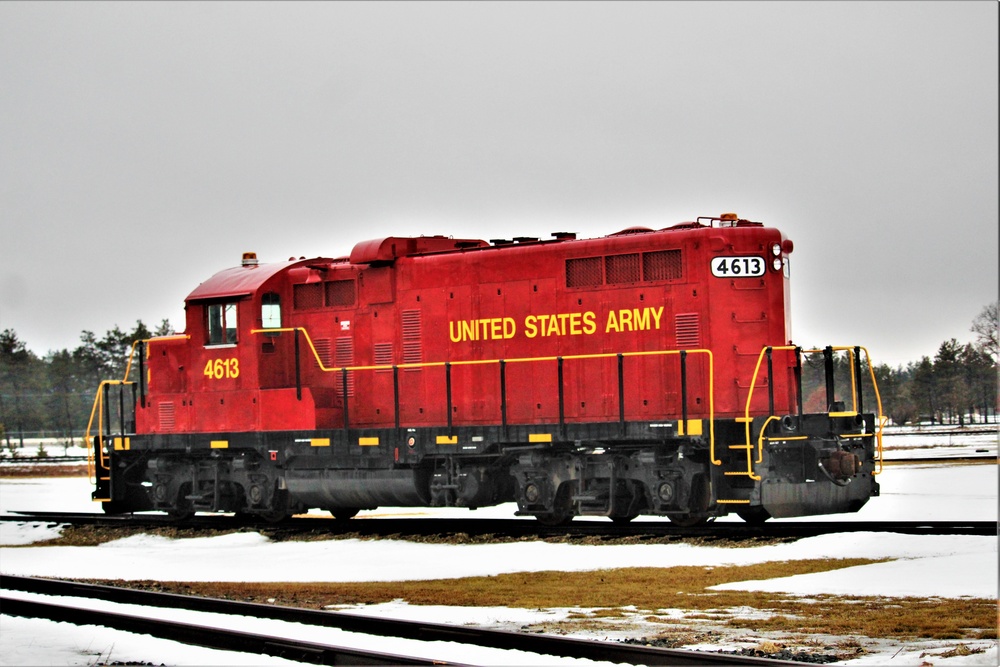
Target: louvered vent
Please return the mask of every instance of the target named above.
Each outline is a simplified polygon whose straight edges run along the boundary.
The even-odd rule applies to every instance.
[[[377,366],[387,366],[393,364],[393,347],[392,343],[378,343],[373,346],[374,356],[374,364]],[[391,369],[381,369],[376,371],[376,373],[382,373],[391,372]]]
[[[331,353],[331,340],[328,338],[320,338],[312,341],[320,361],[327,368],[333,367],[333,359]]]
[[[352,338],[348,337],[341,337],[336,339],[336,352],[335,363],[337,367],[346,367],[354,365],[354,351]],[[350,397],[354,396],[354,371],[348,371],[347,376],[347,396]],[[338,378],[337,387],[339,396],[343,396],[343,381],[342,376]]]
[[[164,401],[159,404],[159,426],[161,431],[173,431],[175,427],[175,404],[171,401]]]
[[[698,313],[692,314],[678,314],[675,316],[676,348],[695,348],[700,347],[701,343],[700,338],[700,325]]]
[[[640,257],[638,253],[632,254],[609,256],[605,258],[605,269],[606,283],[610,285],[615,284],[639,282],[640,278]]]
[[[571,259],[566,261],[566,283],[567,287],[589,287],[598,286],[603,283],[602,264],[604,260],[600,257],[591,258]]]
[[[402,311],[402,330],[403,364],[415,363],[419,363],[423,361],[422,347],[422,334],[421,311],[416,309]]]
[[[647,281],[668,280],[674,280],[682,278],[682,262],[680,249],[643,253],[643,279]]]

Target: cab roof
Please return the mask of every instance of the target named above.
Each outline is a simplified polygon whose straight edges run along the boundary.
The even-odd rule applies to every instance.
[[[220,271],[202,283],[189,294],[185,301],[216,299],[249,295],[255,292],[268,280],[282,271],[302,262],[301,260],[233,267]],[[311,262],[316,260],[307,260]]]

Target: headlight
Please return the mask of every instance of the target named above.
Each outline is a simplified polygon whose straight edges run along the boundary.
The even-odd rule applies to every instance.
[[[773,267],[775,271],[777,271],[781,270],[782,266],[782,261],[780,257],[776,257],[773,261]]]
[[[774,245],[773,243],[771,250],[773,255],[777,257],[781,254],[781,245],[777,243],[775,243]]]

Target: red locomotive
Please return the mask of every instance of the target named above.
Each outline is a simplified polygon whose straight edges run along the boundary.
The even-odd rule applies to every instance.
[[[105,382],[94,404],[98,434],[91,439],[95,495],[108,513],[161,510],[182,518],[198,511],[238,512],[276,520],[310,508],[324,508],[340,519],[377,506],[486,506],[516,500],[519,514],[556,524],[582,514],[627,521],[647,513],[690,525],[734,511],[747,520],[855,511],[879,491],[875,476],[881,469],[881,410],[865,413],[863,400],[878,401],[863,347],[803,351],[790,343],[788,257],[793,245],[778,230],[728,214],[657,230],[633,228],[595,240],[555,233],[552,239],[466,240],[441,237],[388,238],[359,243],[348,257],[299,259],[263,265],[249,252],[239,266],[216,273],[187,296],[185,334],[137,342],[132,380]],[[827,411],[803,414],[801,368],[804,353],[825,354]],[[849,358],[850,382],[834,386],[833,355]]]

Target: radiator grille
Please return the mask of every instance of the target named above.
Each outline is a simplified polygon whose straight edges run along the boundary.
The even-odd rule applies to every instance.
[[[313,340],[313,344],[320,361],[322,365],[328,368],[333,367],[333,359],[331,353],[331,340],[328,338],[321,338]]]
[[[570,259],[566,261],[566,283],[567,287],[587,287],[598,286],[603,283],[603,279],[602,268],[603,258],[599,257],[592,258]]]
[[[423,361],[422,347],[422,333],[421,310],[402,310],[402,330],[403,364],[415,363],[419,363]]]
[[[378,366],[393,365],[393,343],[378,343],[373,346],[374,356],[374,364]],[[376,370],[377,373],[382,373],[391,372],[390,369]]]
[[[682,278],[681,250],[667,250],[647,253],[643,253],[643,279],[648,281],[663,280],[674,280]]]
[[[700,347],[700,326],[699,317],[697,313],[691,314],[677,314],[675,317],[676,339],[676,348],[693,348]]]
[[[337,367],[345,367],[354,365],[354,351],[352,338],[348,337],[341,337],[336,340],[336,352],[335,363]],[[354,371],[348,371],[347,376],[347,396],[350,397],[354,396]],[[337,384],[338,395],[343,397],[344,393],[344,389],[342,375],[339,376]]]
[[[164,401],[159,404],[159,426],[161,431],[172,431],[175,427],[175,404],[171,401]]]
[[[293,290],[293,305],[296,310],[318,308],[323,307],[323,288],[321,283],[314,283],[312,284],[304,284],[294,285]]]
[[[638,253],[633,254],[615,255],[606,257],[605,272],[607,284],[633,283],[640,281],[640,258]]]
[[[354,304],[356,299],[356,289],[354,280],[340,280],[325,283],[326,305],[331,307],[344,306],[350,306]]]

